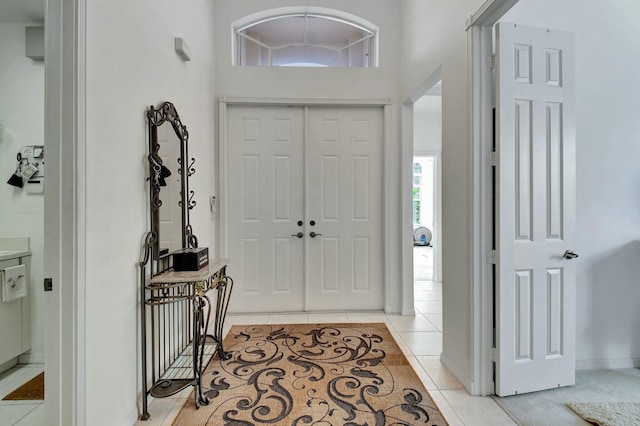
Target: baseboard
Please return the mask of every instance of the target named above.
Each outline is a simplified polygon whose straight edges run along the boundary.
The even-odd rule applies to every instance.
[[[474,395],[473,391],[475,390],[474,388],[473,381],[470,379],[458,369],[456,365],[442,352],[440,356],[440,360],[443,365],[459,380],[466,390],[470,395]]]
[[[388,305],[387,305],[384,310],[385,313],[388,314],[401,314],[402,310],[394,306]]]
[[[1,373],[8,370],[18,364],[18,358],[16,357],[4,363],[0,364],[0,373]]]
[[[598,359],[576,360],[576,370],[608,369],[638,368],[640,368],[640,358],[619,358],[615,359]]]
[[[44,355],[38,354],[24,354],[19,357],[19,364],[44,364],[45,362]]]
[[[407,309],[402,311],[402,315],[405,316],[415,316],[415,309],[411,308],[412,309]]]

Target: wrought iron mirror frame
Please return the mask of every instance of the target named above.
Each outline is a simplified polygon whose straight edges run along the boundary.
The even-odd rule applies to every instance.
[[[159,211],[162,204],[160,195],[163,179],[163,163],[159,154],[160,146],[158,139],[158,128],[165,123],[169,123],[180,141],[180,156],[177,160],[179,165],[178,173],[180,177],[180,198],[179,205],[181,209],[181,235],[183,248],[196,248],[199,244],[190,224],[190,212],[195,206],[194,191],[189,189],[189,179],[195,172],[195,158],[188,158],[188,144],[189,134],[186,127],[182,122],[174,105],[169,101],[161,103],[156,109],[152,104],[146,112],[149,130],[149,152],[148,156],[149,166],[151,225],[151,241],[152,259],[157,260],[161,259],[159,244],[160,239],[159,230]]]

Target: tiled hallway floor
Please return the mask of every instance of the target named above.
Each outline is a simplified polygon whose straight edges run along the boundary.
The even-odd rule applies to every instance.
[[[0,374],[0,425],[35,426],[42,426],[44,423],[44,406],[43,401],[5,401],[1,399],[18,387],[30,380],[42,372],[44,369],[44,364],[30,364],[28,365],[18,365]]]
[[[460,383],[439,361],[442,344],[442,311],[435,306],[440,302],[441,284],[430,282],[416,282],[416,293],[420,292],[421,301],[416,298],[416,316],[389,315],[381,312],[358,312],[311,314],[229,315],[225,324],[225,335],[232,325],[255,324],[349,322],[384,322],[394,337],[441,411],[451,425],[472,425],[476,426],[489,425],[515,425],[512,421],[490,397],[470,397]],[[154,400],[150,398],[149,410],[151,414],[151,420],[146,422],[138,421],[136,425],[144,426],[157,425],[171,425],[190,393],[184,391],[172,398]],[[439,302],[419,304],[421,302]]]

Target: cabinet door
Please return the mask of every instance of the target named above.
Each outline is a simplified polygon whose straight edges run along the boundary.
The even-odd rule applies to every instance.
[[[22,352],[22,300],[18,299],[8,303],[0,302],[0,364],[4,363],[21,354]],[[0,270],[19,265],[18,259],[11,259],[13,260],[0,261]]]

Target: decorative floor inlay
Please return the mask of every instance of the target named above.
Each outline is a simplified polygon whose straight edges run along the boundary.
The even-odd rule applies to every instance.
[[[339,324],[301,324],[234,326],[225,339],[223,347],[233,355],[226,361],[212,360],[203,376],[203,388],[211,403],[196,410],[192,397],[187,401],[173,425],[225,425],[244,426],[269,424],[284,425],[377,425],[448,425],[442,415],[383,323],[343,323]]]

